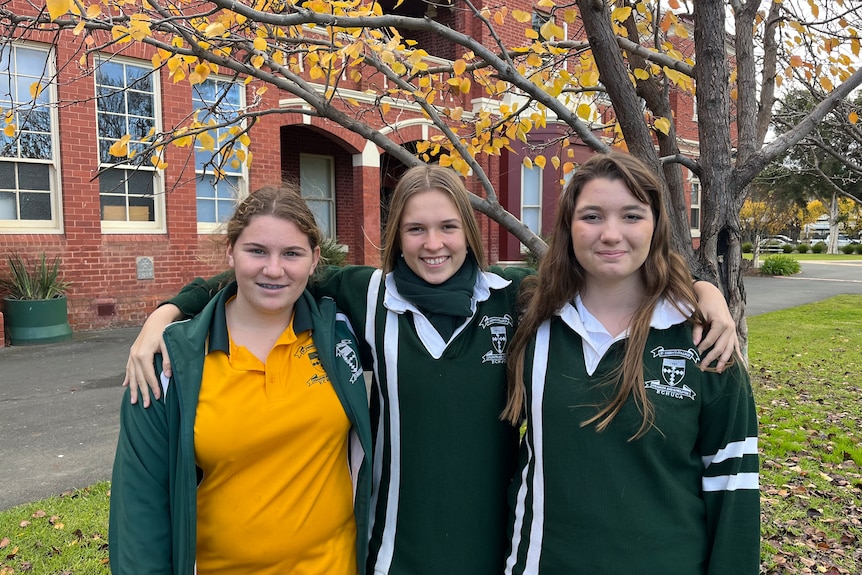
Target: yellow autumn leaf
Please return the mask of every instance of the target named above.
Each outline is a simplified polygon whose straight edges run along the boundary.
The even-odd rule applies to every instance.
[[[118,157],[126,157],[129,152],[128,147],[128,143],[130,139],[130,135],[125,135],[119,140],[115,142],[111,145],[109,149],[109,153],[113,156]]]
[[[524,157],[522,164],[528,169],[532,169],[533,168],[533,164],[532,160],[528,157]]]
[[[532,21],[532,13],[519,10],[513,10],[512,15],[513,19],[520,23],[526,23]]]
[[[819,82],[822,88],[828,92],[831,92],[834,88],[833,84],[829,78],[821,75]]]
[[[598,72],[594,70],[588,70],[579,76],[579,82],[582,87],[590,87],[598,85],[599,76]]]
[[[463,74],[466,70],[467,64],[463,59],[457,59],[453,64],[453,71],[455,75],[459,75]]]
[[[669,120],[664,117],[656,119],[654,123],[654,127],[659,131],[668,136],[670,129],[671,125]]]
[[[611,21],[622,22],[628,19],[631,14],[632,8],[630,7],[616,7],[612,12],[611,17]]]
[[[684,39],[688,38],[689,36],[688,30],[684,26],[680,24],[676,24],[674,27],[674,32],[677,37]]]
[[[11,138],[15,136],[16,130],[16,125],[14,124],[9,124],[5,126],[3,131],[6,136]]]
[[[102,12],[100,4],[92,4],[87,7],[86,14],[87,18],[94,19],[99,16]]]
[[[161,170],[165,169],[169,165],[161,159],[158,155],[152,155],[150,160],[153,166]]]
[[[213,137],[210,133],[207,132],[197,135],[197,140],[201,147],[206,151],[214,151],[215,141]]]
[[[265,39],[261,37],[256,37],[253,42],[254,48],[259,51],[265,51],[267,47],[267,43]]]
[[[527,28],[524,30],[524,34],[526,38],[536,40],[539,36],[538,32],[537,32],[531,28]]]
[[[539,166],[540,168],[545,169],[546,163],[546,159],[544,156],[540,155],[536,157],[534,161],[535,165]]]
[[[586,103],[580,103],[577,108],[577,113],[578,117],[584,120],[589,120],[592,115],[592,109],[590,105]]]
[[[47,0],[46,5],[48,9],[51,20],[55,20],[67,13],[70,9],[72,4],[72,0]]]
[[[793,67],[797,67],[802,66],[803,62],[802,58],[801,57],[797,55],[793,55],[790,59],[790,65]]]
[[[471,88],[471,81],[469,78],[465,78],[461,81],[460,85],[460,89],[459,87],[461,93],[465,94],[469,93],[469,92]]]
[[[29,88],[29,92],[32,99],[36,100],[41,93],[43,91],[44,87],[41,83],[37,81],[30,84]]]
[[[848,115],[848,119],[853,125],[857,124],[859,117],[857,113],[858,112],[853,111]]]
[[[637,79],[641,80],[645,80],[649,79],[650,75],[647,71],[641,68],[636,68],[634,71],[634,75]]]
[[[385,115],[390,111],[391,105],[391,104],[387,102],[383,102],[381,105],[381,110],[383,114],[384,115]]]
[[[461,120],[464,111],[462,107],[458,106],[451,110],[450,115],[452,119],[457,121]]]

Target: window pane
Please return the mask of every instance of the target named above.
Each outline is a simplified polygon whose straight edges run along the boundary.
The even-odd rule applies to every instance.
[[[236,206],[236,202],[232,200],[230,201],[220,200],[216,202],[219,222],[226,222],[230,218],[234,211]]]
[[[149,117],[153,116],[153,95],[150,93],[144,93],[131,91],[127,93],[128,99],[128,114]]]
[[[213,182],[213,178],[209,176],[205,176],[203,179],[199,178],[197,179],[196,192],[197,197],[202,198],[216,198],[216,191]]]
[[[151,196],[146,197],[134,196],[129,196],[129,221],[154,221],[154,198]]]
[[[523,223],[534,233],[538,234],[540,231],[540,210],[533,208],[523,209],[522,212]]]
[[[127,83],[126,85],[134,89],[148,92],[152,92],[152,88],[151,69],[132,65],[126,65]]]
[[[111,86],[120,88],[124,87],[124,72],[122,64],[108,61],[101,61],[97,71],[96,78],[97,83],[104,86]]]
[[[540,203],[540,199],[542,172],[541,168],[535,167],[531,169],[522,166],[523,181],[522,196],[522,205],[527,206],[538,206]]]
[[[36,159],[52,159],[51,139],[49,134],[43,134],[21,133],[19,137],[20,145],[21,157]]]
[[[51,220],[51,207],[50,194],[44,193],[20,193],[21,207],[21,219],[26,220]]]
[[[690,227],[696,229],[700,227],[700,212],[699,208],[691,208],[691,222]]]
[[[331,228],[330,213],[329,207],[330,203],[326,201],[312,200],[308,200],[307,203],[315,217],[317,223],[321,230],[324,237],[333,237]]]
[[[17,211],[15,194],[11,192],[0,192],[0,220],[17,220]]]
[[[116,169],[110,169],[99,175],[100,194],[125,194],[125,181],[124,170]]]
[[[300,161],[300,184],[303,197],[332,198],[333,196],[331,188],[331,158],[325,157],[303,156]]]
[[[3,161],[4,162],[0,162],[0,188],[7,189],[14,189],[16,185],[15,171],[16,163]]]
[[[234,200],[237,196],[239,185],[239,178],[235,176],[227,176],[217,184],[217,194],[219,198]]]
[[[197,221],[205,223],[216,223],[216,210],[215,201],[203,199],[197,199]]]
[[[98,123],[99,137],[112,140],[120,139],[126,133],[125,116],[104,113],[98,115]]]
[[[124,197],[121,196],[105,195],[100,196],[100,201],[102,212],[102,219],[109,221],[127,221]]]
[[[47,54],[45,51],[20,47],[16,48],[16,72],[19,74],[27,74],[40,77],[47,75],[47,70],[46,66],[47,62]]]
[[[152,196],[154,183],[153,176],[153,172],[148,170],[125,170],[128,175],[128,185],[129,193],[141,195]],[[152,205],[152,200],[148,200],[147,205]],[[135,204],[138,205],[145,205],[143,204]]]
[[[50,191],[49,168],[47,164],[29,164],[23,163],[18,165],[19,183],[19,189]]]
[[[121,114],[125,113],[125,99],[123,94],[121,91],[113,90],[103,87],[99,87],[97,93],[97,110],[100,112],[109,112]]]

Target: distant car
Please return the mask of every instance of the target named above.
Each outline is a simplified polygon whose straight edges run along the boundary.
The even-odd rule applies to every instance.
[[[792,239],[783,235],[772,235],[761,239],[758,245],[761,252],[783,252],[783,246],[787,244],[791,245],[795,244]]]
[[[859,243],[857,240],[853,240],[844,234],[838,234],[837,247],[841,248],[847,245]],[[831,234],[825,238],[824,242],[828,245],[830,244]]]

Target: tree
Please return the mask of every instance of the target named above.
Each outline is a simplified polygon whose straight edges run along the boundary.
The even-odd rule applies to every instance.
[[[0,9],[10,37],[47,36],[73,29],[80,47],[80,66],[89,71],[89,54],[141,43],[156,50],[153,65],[168,67],[175,81],[199,82],[216,69],[295,95],[302,103],[283,109],[250,109],[222,120],[225,126],[245,123],[223,142],[205,140],[219,121],[201,122],[193,118],[163,134],[153,134],[139,151],[160,166],[166,144],[188,145],[196,139],[211,147],[220,145],[224,162],[249,160],[241,142],[256,121],[273,112],[322,116],[364,137],[407,165],[431,158],[465,173],[471,171],[483,183],[484,197],[473,197],[473,207],[502,224],[534,252],[542,253],[545,244],[502,207],[477,157],[498,154],[515,140],[526,142],[531,131],[553,122],[565,128],[554,144],[564,149],[577,139],[598,152],[620,144],[656,169],[673,214],[673,243],[700,275],[718,281],[745,338],[739,213],[754,177],[806,136],[862,82],[862,71],[857,69],[862,8],[844,0],[809,2],[802,11],[790,1],[698,0],[694,3],[584,0],[571,3],[540,0],[534,13],[532,2],[514,0],[504,4],[465,0],[432,3],[352,0],[260,0],[250,5],[222,0],[130,0],[112,5],[64,0],[50,0],[42,12]],[[765,145],[777,87],[785,79],[819,86],[820,102],[780,136]],[[386,129],[393,117],[397,100],[416,103],[441,132],[412,150],[400,145]],[[688,224],[683,166],[700,179],[703,194],[700,246],[693,250]],[[679,133],[673,101],[695,94],[698,129],[694,146]],[[560,169],[561,178],[575,167],[571,158],[537,147],[528,162]],[[445,61],[430,61],[417,39],[431,37],[454,49]],[[360,86],[379,95],[373,108],[342,95],[345,88]],[[458,27],[426,16],[430,9],[454,12]],[[475,101],[483,98],[490,104],[465,113],[465,94]],[[129,150],[127,139],[111,150],[118,156]]]
[[[848,222],[852,205],[862,205],[862,165],[858,160],[862,146],[862,133],[854,120],[856,111],[862,107],[862,96],[857,95],[853,100],[842,103],[832,111],[796,146],[788,151],[782,162],[782,168],[793,176],[785,181],[785,186],[796,195],[811,200],[819,200],[828,206],[824,212],[829,215],[830,231],[828,253],[837,253],[839,224]],[[788,93],[779,104],[773,123],[776,132],[782,133],[788,130],[816,105],[822,94],[822,88],[812,87],[807,90],[795,90]]]

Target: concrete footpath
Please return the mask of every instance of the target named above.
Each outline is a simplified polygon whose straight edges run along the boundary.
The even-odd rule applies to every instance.
[[[0,348],[0,510],[109,479],[119,427],[119,406],[124,390],[122,386],[128,350],[140,328],[135,327],[76,333],[71,341],[52,344]]]
[[[74,334],[73,341],[46,345],[0,348],[0,510],[110,478],[119,424],[119,405],[125,389],[121,387],[129,348],[140,328],[134,327]],[[803,262],[803,273],[788,278],[746,277],[747,315],[754,315],[824,299],[839,294],[862,294],[862,260],[837,262]]]

